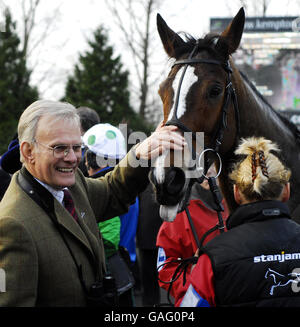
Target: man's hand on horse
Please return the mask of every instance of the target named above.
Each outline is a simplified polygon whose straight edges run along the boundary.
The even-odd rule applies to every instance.
[[[154,132],[146,139],[138,145],[135,151],[137,158],[147,160],[154,159],[163,153],[164,151],[172,149],[175,150],[182,150],[187,145],[185,140],[183,136],[178,133],[178,128],[175,126],[169,125],[171,126],[164,126],[163,123],[160,123]]]

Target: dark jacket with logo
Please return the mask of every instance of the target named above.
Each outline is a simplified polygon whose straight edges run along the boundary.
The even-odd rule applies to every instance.
[[[214,274],[216,306],[300,306],[300,225],[291,220],[287,206],[283,203],[278,201],[263,201],[240,206],[227,220],[227,232],[215,238],[204,247],[204,252],[210,257]],[[297,279],[299,275],[299,286]]]

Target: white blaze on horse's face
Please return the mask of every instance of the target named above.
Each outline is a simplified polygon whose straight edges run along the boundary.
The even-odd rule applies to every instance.
[[[180,119],[184,114],[186,110],[186,97],[191,87],[194,83],[198,81],[198,77],[195,75],[194,70],[195,68],[191,66],[188,66],[185,73],[184,78],[181,85],[179,98],[177,110],[177,118]],[[179,89],[179,83],[184,67],[183,65],[177,73],[172,84],[175,96],[176,98],[176,94]],[[174,109],[175,103],[175,97],[173,100],[173,106],[169,114],[168,121],[172,118],[175,108]]]
[[[194,67],[188,66],[185,73],[180,89],[180,93],[177,110],[177,119],[180,119],[184,114],[186,110],[186,97],[191,87],[194,83],[198,81],[197,77],[194,73]],[[170,167],[170,152],[171,151],[167,150],[158,157],[155,162],[154,174],[157,184],[163,184],[165,180],[165,168]],[[179,204],[172,206],[160,205],[160,215],[163,220],[171,221],[175,219],[179,205]],[[174,166],[176,166],[175,162],[177,157],[184,164],[180,167],[184,169],[183,166],[187,166],[186,163],[190,161],[191,155],[189,150],[185,148],[184,153],[183,162],[182,159],[182,154],[176,156],[177,151],[174,152]],[[179,84],[184,67],[181,67],[177,73],[174,79],[172,87],[173,87],[175,96],[176,98],[176,93],[179,89]],[[169,114],[168,121],[172,118],[175,108],[175,97],[173,100],[173,106]],[[182,133],[179,130],[178,133]]]
[[[192,85],[197,82],[198,78],[194,73],[194,67],[188,66],[185,73],[183,81],[181,85],[179,100],[177,110],[177,118],[180,119],[184,114],[186,110],[186,97]],[[165,151],[156,159],[154,173],[157,182],[160,184],[164,183],[165,177],[165,168],[169,166],[169,151]],[[179,86],[179,83],[184,67],[181,67],[177,73],[174,79],[173,83],[173,87],[175,96]],[[175,97],[173,100],[173,106],[169,114],[168,119],[169,120],[172,118],[175,108],[174,109],[175,103]],[[187,154],[188,149],[185,153]]]
[[[155,162],[154,167],[154,175],[157,183],[159,184],[163,184],[165,180],[165,168],[167,168],[171,167],[171,155],[170,150],[165,150],[161,155],[156,158]],[[185,146],[183,150],[174,150],[173,153],[172,163],[174,167],[178,167],[184,169],[189,166],[191,155],[188,146]],[[177,133],[181,135],[181,131],[177,131],[174,133]]]
[[[165,174],[164,169],[166,167],[165,160],[169,153],[169,151],[165,151],[156,159],[155,164],[155,168],[154,172],[156,180],[158,184],[163,184],[165,178]]]

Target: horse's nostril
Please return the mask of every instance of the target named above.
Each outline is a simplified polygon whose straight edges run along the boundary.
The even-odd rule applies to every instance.
[[[165,179],[165,184],[166,190],[170,195],[177,194],[181,191],[184,186],[185,182],[185,174],[183,170],[179,168],[175,167],[173,168],[171,168],[167,173]]]

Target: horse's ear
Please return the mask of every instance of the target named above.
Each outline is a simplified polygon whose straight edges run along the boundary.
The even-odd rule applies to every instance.
[[[245,13],[243,8],[241,8],[237,14],[232,20],[230,23],[222,33],[218,43],[217,42],[216,49],[217,49],[222,52],[227,51],[226,55],[229,55],[235,52],[239,46],[243,32],[244,28],[245,18]],[[224,38],[226,41],[226,51],[224,48]]]
[[[171,57],[175,58],[176,54],[176,48],[183,46],[185,43],[183,39],[176,33],[171,29],[168,26],[164,20],[160,15],[161,14],[157,14],[157,27],[162,43],[167,54]]]

